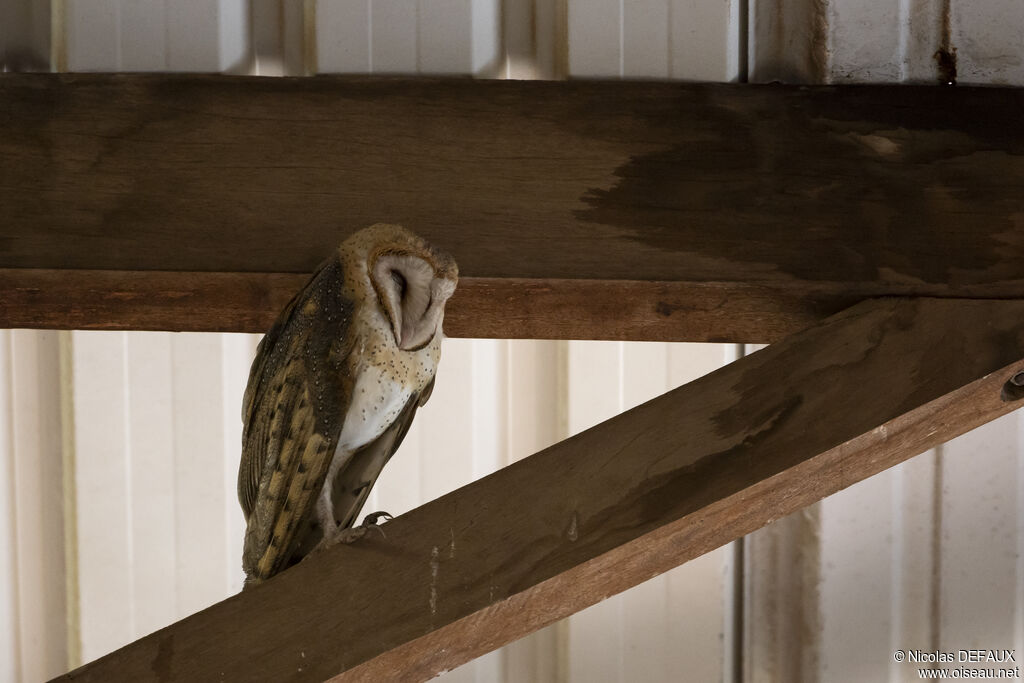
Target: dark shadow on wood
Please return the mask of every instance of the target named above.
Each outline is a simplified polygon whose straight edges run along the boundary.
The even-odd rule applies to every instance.
[[[452,303],[451,332],[458,335],[770,342],[868,296],[1024,298],[1024,247],[1019,216],[1024,215],[1024,89],[889,86],[805,87],[627,82],[552,82],[320,77],[281,79],[202,75],[2,74],[0,83],[0,267],[3,271],[0,326],[260,330],[295,287],[347,234],[374,222],[402,223],[456,256],[467,286]],[[50,277],[35,271],[90,271],[52,297],[38,287]],[[122,294],[126,286],[149,304]]]

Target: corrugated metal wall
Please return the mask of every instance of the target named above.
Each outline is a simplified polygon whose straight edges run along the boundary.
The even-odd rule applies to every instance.
[[[1012,0],[765,2],[669,0],[191,0],[57,0],[48,4],[21,0],[0,6],[0,54],[11,69],[213,71],[278,75],[318,73],[436,73],[518,78],[639,77],[726,81],[786,79],[813,82],[939,81],[936,51],[956,47],[959,82],[1024,83],[1024,5]],[[1020,418],[1011,415],[562,622],[445,675],[448,681],[691,681],[913,680],[914,668],[892,662],[894,649],[1015,648],[1024,654],[1024,461]],[[258,336],[202,334],[0,331],[0,540],[0,680],[40,680],[100,655],[239,590],[242,520],[234,495],[242,389]],[[398,514],[725,363],[738,352],[732,346],[640,343],[447,340],[435,394],[374,490],[370,506]]]

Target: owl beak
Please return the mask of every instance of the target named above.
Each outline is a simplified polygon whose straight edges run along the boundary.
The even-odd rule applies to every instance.
[[[399,348],[404,350],[403,341],[408,335],[403,328],[402,319],[402,312],[400,307],[397,306],[392,317],[392,326],[396,344]]]
[[[421,335],[417,335],[415,331],[411,330],[404,330],[398,340],[398,345],[401,350],[408,351],[417,351],[427,346],[433,339],[436,333],[428,335],[424,340]]]
[[[403,309],[402,305],[398,303],[391,306],[388,312],[391,318],[393,334],[398,348],[405,351],[416,351],[428,344],[433,337],[433,332],[424,340],[423,338],[426,326],[431,316],[425,315],[418,321],[411,320]]]

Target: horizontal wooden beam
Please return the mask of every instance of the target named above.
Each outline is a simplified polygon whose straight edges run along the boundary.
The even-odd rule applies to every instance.
[[[444,331],[454,337],[679,341],[773,342],[857,301],[858,297],[823,286],[815,297],[807,290],[789,291],[739,283],[698,283],[585,280],[551,280],[463,277],[445,312]],[[307,282],[307,274],[0,269],[0,327],[66,329],[128,329],[264,333],[293,295]]]
[[[385,524],[386,538],[372,534],[354,544],[327,550],[261,585],[170,626],[63,677],[74,681],[143,680],[419,680],[453,667],[673,567],[1019,406],[1024,391],[1009,380],[1024,368],[1024,302],[896,300],[866,302]]]
[[[1024,132],[1018,124],[1024,96],[1020,89],[865,86],[815,88],[637,82],[552,82],[353,78],[283,79],[185,75],[0,75],[0,270],[0,326],[262,330],[295,285],[349,233],[374,222],[401,223],[455,254],[466,281],[452,307],[451,333],[465,336],[770,341],[867,297],[906,296],[1024,299]],[[76,271],[61,285],[46,271]]]

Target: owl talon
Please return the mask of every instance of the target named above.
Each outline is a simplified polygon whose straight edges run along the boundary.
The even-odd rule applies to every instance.
[[[364,519],[361,526],[366,526],[379,527],[378,520],[383,519],[386,521],[390,521],[394,518],[390,513],[379,511],[367,515]]]
[[[364,530],[363,535],[369,530],[374,530],[380,533],[382,538],[386,538],[386,534],[377,522],[382,518],[386,521],[393,519],[393,516],[386,512],[374,512],[366,516],[360,526],[355,528]]]

